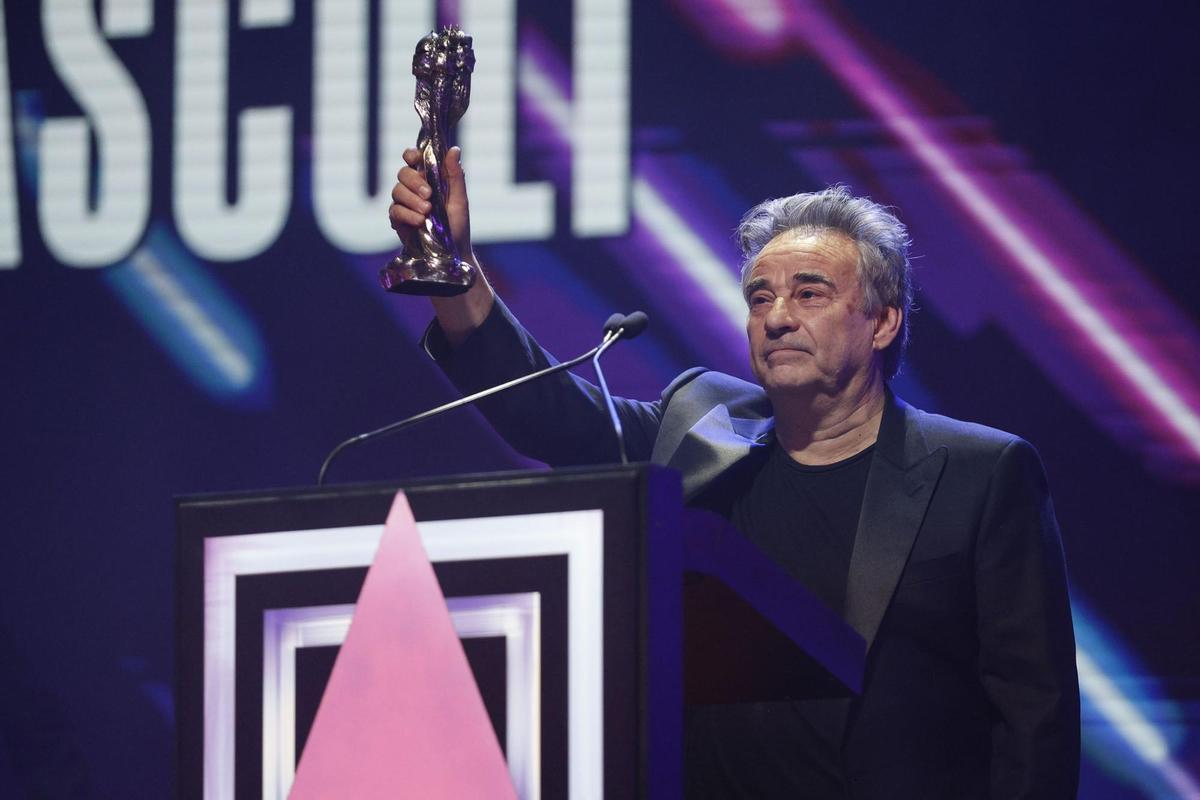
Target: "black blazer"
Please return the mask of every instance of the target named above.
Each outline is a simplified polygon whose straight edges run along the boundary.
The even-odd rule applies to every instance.
[[[1060,539],[1041,462],[1031,445],[1008,433],[919,411],[889,393],[869,473],[848,579],[844,619],[868,642],[864,693],[849,705],[843,753],[852,798],[901,798],[1074,798],[1079,768],[1079,704],[1073,634]],[[696,368],[678,377],[656,402],[618,400],[629,458],[668,465],[682,472],[685,497],[691,499],[769,442],[773,428],[770,405],[760,386]],[[555,466],[615,461],[618,451],[598,389],[580,378],[564,373],[480,403],[492,423],[516,449]],[[451,353],[435,324],[426,335],[426,347],[464,393],[555,363],[498,301],[480,330]]]

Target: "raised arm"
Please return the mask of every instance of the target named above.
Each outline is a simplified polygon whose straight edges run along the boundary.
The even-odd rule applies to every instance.
[[[611,462],[617,459],[618,450],[611,423],[597,387],[578,377],[564,372],[478,403],[480,409],[503,437],[522,453],[555,466]],[[465,293],[454,297],[432,298],[436,319],[424,339],[425,348],[464,395],[524,375],[558,362],[545,352],[496,297],[481,270],[475,285]],[[407,165],[399,171],[389,212],[392,227],[404,238],[410,231],[421,226],[429,209],[430,188],[420,170],[420,151],[411,148],[403,153]],[[452,235],[464,260],[479,268],[471,243],[466,181],[459,147],[450,149],[444,166],[449,189],[446,205]],[[649,460],[661,415],[661,401],[645,402],[616,398],[617,410],[621,417],[627,455],[633,460]]]

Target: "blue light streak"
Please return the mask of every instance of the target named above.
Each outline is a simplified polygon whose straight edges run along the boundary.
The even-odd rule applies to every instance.
[[[152,223],[144,242],[128,259],[103,271],[104,280],[151,335],[153,339],[193,383],[215,399],[229,405],[257,408],[268,406],[272,392],[265,347],[251,319],[188,252],[163,223]]]

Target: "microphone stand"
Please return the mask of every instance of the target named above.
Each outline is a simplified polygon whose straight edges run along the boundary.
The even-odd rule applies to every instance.
[[[606,405],[616,435],[621,464],[626,465],[628,461],[623,438],[623,429],[614,402],[599,364],[599,360],[607,348],[615,342],[620,333],[624,332],[624,328],[619,328],[616,336],[605,340],[596,349],[592,362]]]
[[[607,330],[600,344],[583,354],[570,360],[509,381],[368,432],[354,436],[338,444],[325,459],[318,474],[317,487],[323,486],[327,471],[332,462],[344,449],[367,440],[394,433],[436,415],[468,404],[550,374],[574,367],[593,357],[597,358],[625,332],[624,328],[617,327],[613,330]],[[616,418],[611,399],[605,387],[604,392],[611,414]],[[626,463],[623,442],[621,448],[622,463]]]

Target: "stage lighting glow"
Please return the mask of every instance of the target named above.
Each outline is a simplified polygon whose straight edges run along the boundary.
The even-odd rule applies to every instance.
[[[266,401],[269,393],[263,344],[251,321],[163,226],[153,225],[144,243],[126,261],[104,270],[101,276],[190,379],[216,398],[240,404],[258,405]]]
[[[941,139],[915,102],[873,60],[867,50],[823,5],[805,2],[791,6],[789,25],[797,49],[803,47],[825,66],[846,91],[880,121],[1008,257],[1009,262],[1028,278],[1056,316],[1065,320],[1102,367],[1100,373],[1148,413],[1148,428],[1156,432],[1165,426],[1166,444],[1191,465],[1200,462],[1200,413],[1195,406],[1200,390],[1186,375],[1170,377],[1171,360],[1125,311],[1105,301],[1088,296],[1085,290],[1089,275],[1083,266],[1060,262],[1021,224],[1005,203],[1004,191],[990,185],[987,174],[964,167],[950,143]],[[742,1],[722,0],[726,11],[739,16],[745,25],[753,26],[756,11]],[[765,33],[760,42],[747,42],[747,48],[775,44]]]
[[[724,318],[732,324],[733,332],[740,337],[745,326],[746,308],[739,282],[723,259],[715,253],[695,232],[680,213],[669,203],[652,183],[635,171],[631,182],[633,219],[650,232],[659,246],[670,255],[678,267],[694,281]],[[551,75],[551,68],[543,65],[527,51],[522,50],[519,62],[521,94],[548,124],[562,145],[569,141],[571,126],[570,104],[565,91]]]
[[[1159,764],[1165,761],[1169,754],[1167,743],[1162,735],[1119,690],[1112,680],[1104,673],[1084,650],[1078,648],[1076,657],[1081,693],[1085,695],[1095,709],[1103,715],[1140,757],[1148,763]]]
[[[1077,665],[1079,676],[1084,735],[1083,744],[1092,761],[1124,783],[1136,785],[1151,796],[1200,800],[1200,790],[1193,777],[1175,760],[1172,750],[1182,742],[1182,737],[1163,727],[1176,717],[1178,711],[1156,686],[1156,682],[1089,608],[1076,592],[1072,602],[1077,645]]]
[[[775,0],[729,0],[729,4],[746,24],[758,33],[771,35],[780,33],[785,26],[787,19],[786,13]]]
[[[633,179],[633,210],[636,219],[654,233],[660,245],[672,255],[679,266],[702,288],[713,304],[729,321],[739,336],[746,325],[747,308],[738,281],[729,268],[694,232],[684,219],[670,206],[650,182],[640,177]]]

